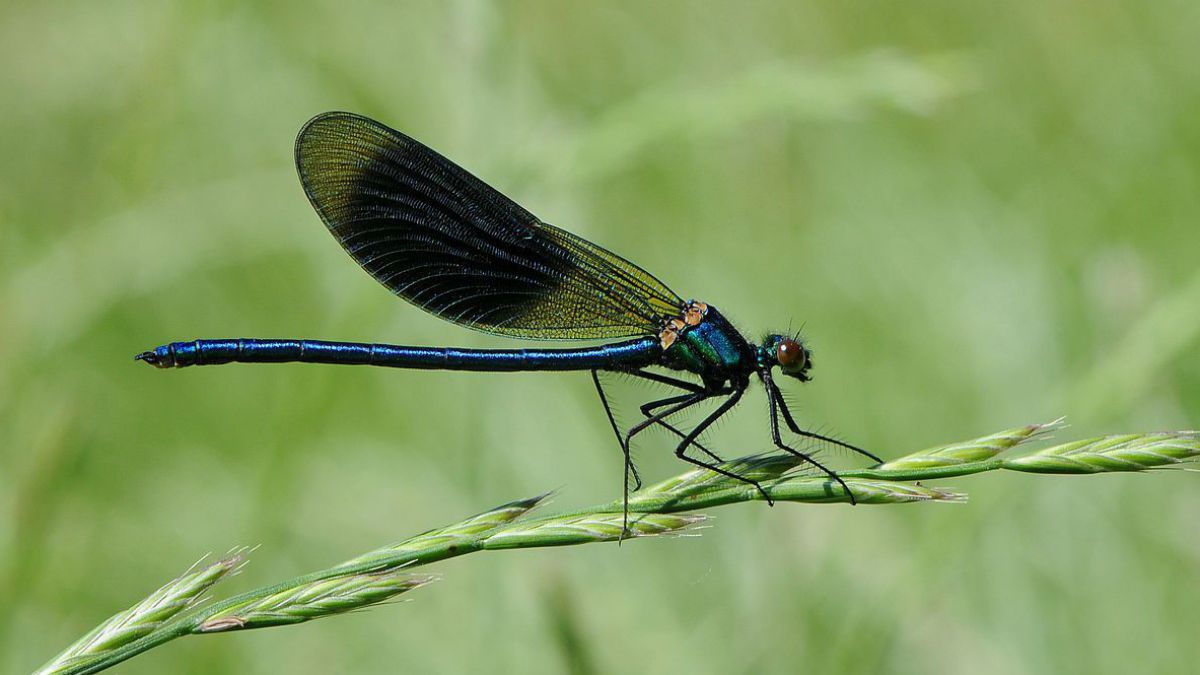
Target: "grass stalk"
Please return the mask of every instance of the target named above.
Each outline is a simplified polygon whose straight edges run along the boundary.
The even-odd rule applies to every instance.
[[[756,488],[705,469],[695,469],[648,487],[629,498],[629,531],[622,536],[622,500],[569,512],[530,518],[529,512],[545,502],[549,493],[509,503],[452,524],[367,552],[333,567],[201,606],[206,591],[241,565],[244,549],[207,566],[196,566],[134,606],[108,619],[36,672],[59,675],[98,672],[178,637],[293,624],[373,606],[430,583],[435,576],[411,573],[414,568],[476,551],[572,545],[679,534],[706,520],[701,509],[763,499]],[[1061,420],[1008,430],[968,441],[922,450],[871,468],[838,472],[860,505],[923,502],[964,502],[966,494],[919,482],[1002,470],[1049,474],[1085,474],[1139,471],[1176,467],[1200,458],[1200,432],[1190,431],[1108,436],[1072,442],[1013,457],[1001,457],[1003,453],[1061,428]],[[823,503],[850,502],[850,495],[828,476],[813,474],[799,457],[767,453],[726,462],[725,469],[758,480],[776,502]]]
[[[212,563],[198,562],[181,575],[160,588],[132,607],[114,615],[75,642],[36,671],[34,675],[49,675],[74,671],[78,668],[98,661],[121,646],[134,642],[158,630],[170,619],[203,601],[205,592],[227,575],[236,572],[242,563],[246,549],[239,549]]]

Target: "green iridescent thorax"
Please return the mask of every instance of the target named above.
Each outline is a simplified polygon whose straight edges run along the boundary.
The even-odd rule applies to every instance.
[[[676,337],[663,353],[663,363],[668,367],[696,373],[708,382],[722,382],[732,379],[743,379],[753,372],[756,362],[756,352],[735,328],[713,307],[706,305],[704,314],[696,325],[687,325],[681,329]]]

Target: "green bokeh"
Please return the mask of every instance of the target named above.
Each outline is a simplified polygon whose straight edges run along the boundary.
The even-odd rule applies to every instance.
[[[496,504],[562,486],[558,507],[608,501],[620,490],[620,457],[586,375],[469,375],[304,366],[215,368],[163,373],[132,363],[133,353],[171,339],[259,335],[511,348],[513,342],[463,331],[398,302],[352,265],[309,209],[291,168],[291,139],[307,117],[330,108],[363,112],[418,137],[492,182],[543,218],[631,257],[684,295],[709,301],[751,332],[803,326],[816,351],[815,382],[790,388],[803,420],[888,455],[1067,414],[1071,436],[1200,426],[1200,3],[1093,2],[741,3],[321,3],[15,2],[0,8],[0,671],[24,672],[209,552],[260,543],[251,565],[223,591],[241,590],[311,570]],[[297,627],[178,641],[127,663],[122,673],[553,672],[839,673],[1186,672],[1199,661],[1200,484],[1182,473],[1081,478],[996,475],[948,481],[973,495],[967,506],[847,507],[741,505],[722,510],[702,538],[479,555],[439,566],[445,581],[413,594],[414,602]],[[767,447],[761,390],[713,438],[732,455]],[[659,479],[679,470],[660,437],[641,448],[643,472]]]

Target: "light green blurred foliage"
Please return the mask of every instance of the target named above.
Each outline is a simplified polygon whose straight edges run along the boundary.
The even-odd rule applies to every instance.
[[[1074,437],[1200,425],[1200,4],[1185,1],[960,3],[6,2],[0,12],[0,671],[25,672],[204,553],[260,543],[264,552],[229,588],[291,576],[513,498],[562,486],[560,502],[580,505],[617,497],[622,465],[586,375],[476,375],[300,366],[227,367],[162,373],[132,363],[134,352],[175,338],[282,336],[473,346],[513,346],[433,319],[387,295],[340,251],[307,206],[291,168],[291,139],[307,117],[330,108],[364,112],[430,143],[551,221],[635,259],[680,292],[715,304],[750,332],[803,326],[816,351],[815,382],[790,391],[804,421],[892,457],[903,451],[1066,414]],[[875,509],[828,506],[728,507],[701,538],[517,553],[445,565],[446,580],[411,603],[313,625],[181,642],[127,664],[124,673],[298,672],[1184,672],[1200,660],[1200,538],[1197,478],[1182,473],[1046,480],[1011,474],[947,482],[972,491],[967,506]],[[766,448],[764,406],[758,391],[712,439],[732,456]],[[679,471],[660,437],[640,448],[644,473],[653,480]]]

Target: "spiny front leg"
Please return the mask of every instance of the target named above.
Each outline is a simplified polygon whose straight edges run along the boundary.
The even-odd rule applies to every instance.
[[[798,435],[805,437],[823,441],[848,449],[872,459],[878,464],[882,464],[883,460],[874,454],[866,450],[831,437],[829,437],[802,429],[796,422],[789,409],[780,389],[768,376],[764,381],[769,395],[773,401],[773,405],[777,405],[789,430]]]
[[[771,379],[769,372],[765,372],[761,375],[769,392],[768,397],[770,416],[770,424],[773,441],[776,447],[797,457],[815,466],[842,486],[849,497],[851,505],[856,505],[857,501],[853,491],[849,487],[842,478],[809,455],[801,452],[783,443],[779,427],[778,403],[774,393],[778,391]]]

